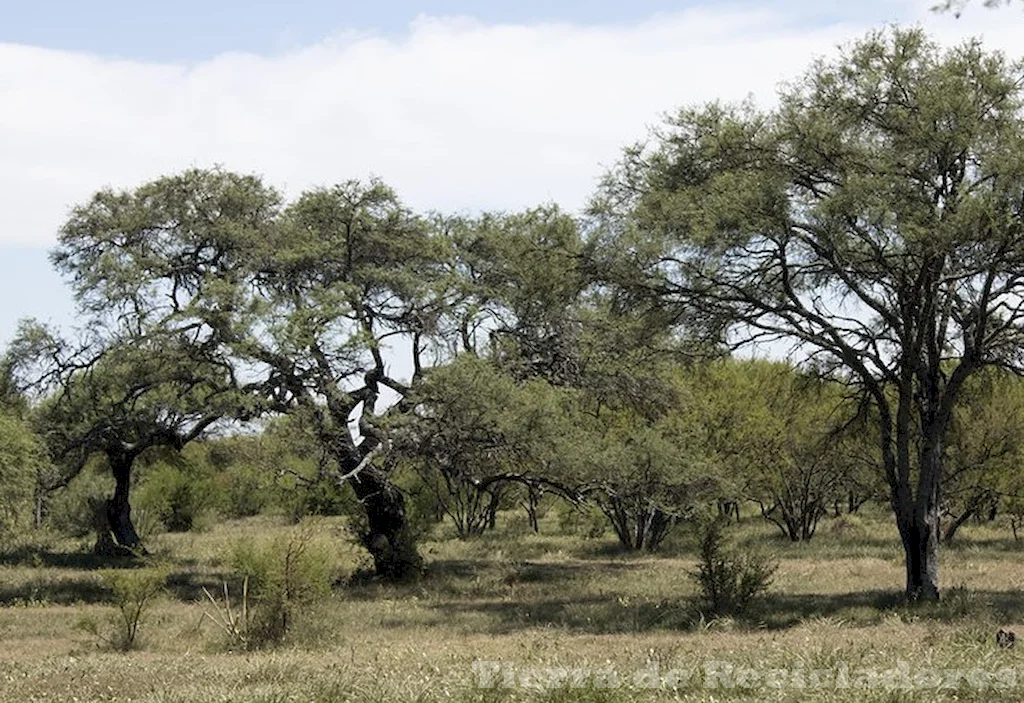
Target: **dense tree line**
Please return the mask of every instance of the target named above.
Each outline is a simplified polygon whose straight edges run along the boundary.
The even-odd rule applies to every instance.
[[[492,527],[497,511],[521,504],[535,530],[541,501],[597,506],[626,550],[657,550],[676,525],[710,508],[732,515],[737,502],[752,504],[790,540],[811,540],[822,518],[878,498],[890,503],[906,552],[908,598],[938,598],[938,545],[971,520],[1017,509],[1021,450],[1021,343],[1024,339],[1024,117],[1021,67],[972,43],[943,51],[917,30],[872,34],[782,90],[776,109],[710,104],[679,111],[608,173],[584,217],[550,207],[469,217],[413,212],[385,183],[352,181],[308,191],[289,202],[258,178],[218,169],[186,171],[127,191],[103,190],[71,212],[52,259],[74,288],[84,325],[73,340],[27,322],[4,359],[8,436],[27,438],[0,453],[0,471],[14,463],[33,467],[33,493],[48,496],[100,458],[117,482],[104,510],[106,542],[131,550],[141,546],[128,502],[134,466],[162,450],[178,452],[217,429],[232,436],[200,443],[245,452],[255,436],[301,437],[303,469],[270,468],[305,490],[352,496],[324,503],[349,506],[380,577],[403,580],[420,572],[415,514],[445,515],[466,538]]]

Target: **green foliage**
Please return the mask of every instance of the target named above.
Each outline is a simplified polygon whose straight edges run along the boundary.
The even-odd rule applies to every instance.
[[[697,416],[707,432],[707,445],[731,496],[759,503],[763,516],[794,542],[813,538],[820,520],[835,502],[865,490],[863,484],[872,477],[881,485],[875,468],[877,452],[866,437],[856,436],[846,427],[857,409],[843,398],[840,388],[782,362],[725,360],[694,369],[700,391],[696,400]]]
[[[48,501],[44,524],[63,534],[80,538],[96,535],[96,515],[101,511],[113,489],[113,481],[105,467],[97,462],[76,475],[65,487],[54,491]]]
[[[417,392],[418,414],[392,424],[396,457],[418,474],[417,491],[426,495],[419,499],[430,512],[432,503],[451,518],[460,537],[483,534],[512,484],[540,480],[553,485],[565,478],[569,451],[564,442],[574,435],[573,394],[537,377],[519,381],[490,361],[466,353],[449,365],[435,369]]]
[[[599,539],[604,536],[608,526],[608,520],[604,513],[596,506],[590,503],[577,506],[567,502],[562,502],[558,508],[558,521],[559,529],[565,534],[579,536],[585,539]]]
[[[726,616],[739,614],[746,610],[756,599],[766,594],[778,567],[777,563],[761,555],[740,551],[728,545],[724,532],[725,522],[721,520],[707,520],[700,527],[697,569],[689,574],[699,588],[705,604],[713,614]]]
[[[337,482],[316,439],[298,418],[286,416],[274,419],[265,426],[262,432],[207,440],[193,447],[189,461],[203,467],[204,474],[208,476],[212,503],[223,516],[236,518],[250,516],[271,510],[278,511],[296,521],[311,515],[333,515],[344,514],[353,507],[351,498]]]
[[[117,611],[104,622],[92,617],[80,618],[76,627],[92,636],[101,643],[119,652],[129,652],[137,647],[140,627],[149,613],[156,599],[164,592],[169,570],[165,567],[150,567],[152,568],[112,570],[101,572],[99,576],[101,583],[112,591],[113,599]]]
[[[242,635],[238,642],[248,648],[257,648],[280,643],[290,631],[302,609],[328,593],[338,574],[334,549],[322,532],[318,531],[314,523],[307,521],[292,528],[285,537],[263,542],[250,540],[236,544],[230,558],[233,569],[244,580],[243,611],[235,627]],[[231,609],[225,594],[224,608],[228,613]]]
[[[0,534],[25,526],[31,514],[33,493],[38,471],[45,465],[45,455],[41,444],[28,424],[17,416],[0,407]]]
[[[170,532],[186,532],[192,529],[203,512],[215,506],[216,495],[212,490],[212,483],[204,467],[184,460],[170,461],[157,460],[147,467],[140,481],[135,502],[137,507],[158,517],[164,528]]]
[[[508,214],[485,214],[476,219],[459,221],[454,233],[458,285],[466,295],[449,313],[458,327],[459,340],[450,340],[463,351],[490,357],[507,373],[520,380],[539,377],[560,385],[577,385],[580,376],[579,341],[579,302],[588,282],[582,263],[583,242],[578,222],[555,206],[545,206]],[[480,333],[488,329],[486,339]]]
[[[1017,508],[1024,443],[1024,384],[1016,375],[996,369],[989,369],[974,377],[965,386],[960,405],[954,411],[945,451],[942,511],[948,519],[944,534],[945,541],[952,541],[959,528],[973,518],[980,519],[997,510],[1001,504],[1013,513]]]
[[[587,487],[587,494],[605,514],[624,549],[655,551],[678,523],[690,517],[697,506],[718,497],[722,491],[722,478],[707,449],[707,429],[694,411],[700,391],[691,368],[649,370],[653,387],[660,390],[650,404],[639,404],[621,399],[596,399],[585,397],[574,438],[565,448],[574,459],[577,482]]]
[[[817,60],[801,79],[786,84],[774,109],[716,103],[681,110],[644,145],[628,149],[593,205],[605,276],[623,293],[649,306],[676,311],[676,318],[738,346],[780,341],[788,344],[820,374],[857,391],[874,424],[880,455],[877,467],[886,480],[907,553],[908,596],[938,598],[935,564],[943,446],[964,382],[987,365],[1024,371],[1018,345],[1024,329],[1024,250],[1020,246],[1024,181],[1024,85],[1021,65],[998,53],[986,53],[978,40],[947,49],[918,29],[878,30],[846,48],[836,60]]]
[[[275,498],[275,484],[273,475],[260,468],[245,464],[239,464],[219,474],[214,480],[214,489],[219,497],[216,501],[219,509],[225,517],[234,518],[250,517],[259,514],[272,505]]]

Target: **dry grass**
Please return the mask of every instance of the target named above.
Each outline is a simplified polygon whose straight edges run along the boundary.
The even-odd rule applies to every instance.
[[[217,525],[202,534],[160,535],[154,546],[158,557],[172,566],[168,591],[141,628],[142,651],[124,655],[100,650],[73,628],[77,618],[109,613],[109,595],[96,573],[101,568],[134,566],[95,559],[79,545],[54,538],[33,538],[0,558],[0,700],[266,701],[785,700],[1014,700],[1024,695],[1024,667],[1019,690],[995,691],[959,683],[955,689],[906,691],[885,689],[705,688],[701,675],[673,689],[647,690],[625,685],[603,690],[600,670],[610,668],[627,678],[644,671],[703,670],[708,661],[721,660],[733,666],[808,672],[845,662],[854,672],[869,666],[888,671],[901,659],[916,667],[998,670],[1018,667],[1024,650],[996,648],[993,634],[1002,625],[1024,630],[1024,553],[999,526],[966,528],[959,545],[943,552],[944,603],[910,608],[898,600],[904,570],[894,534],[884,514],[861,520],[856,534],[826,526],[810,545],[793,545],[776,538],[767,526],[750,518],[736,532],[747,548],[770,549],[781,559],[772,597],[741,620],[706,620],[695,605],[693,585],[684,573],[692,567],[692,545],[682,536],[659,558],[618,555],[610,541],[557,536],[553,521],[544,525],[541,536],[501,533],[470,542],[439,540],[424,544],[430,572],[422,583],[394,588],[360,580],[337,584],[330,598],[306,612],[285,647],[259,653],[230,653],[214,623],[203,620],[202,586],[214,589],[233,577],[224,559],[234,542],[288,529],[281,521],[265,517]],[[506,662],[500,676],[515,670],[519,685],[556,667],[594,669],[584,688],[542,686],[482,689],[475,686],[473,663],[480,660]],[[341,521],[323,520],[320,528],[337,542],[341,573],[350,575],[366,557],[346,539]]]

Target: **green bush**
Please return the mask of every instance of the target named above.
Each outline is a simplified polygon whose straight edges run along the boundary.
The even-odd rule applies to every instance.
[[[170,532],[186,532],[192,529],[201,513],[214,505],[215,497],[210,480],[193,467],[172,465],[168,463],[159,462],[147,469],[135,493],[133,502],[138,508],[158,516],[165,529]]]
[[[90,536],[96,537],[96,517],[104,507],[114,488],[113,478],[105,467],[87,467],[65,487],[54,492],[47,503],[45,524],[56,531],[74,537],[82,538]]]
[[[245,584],[242,621],[238,623],[234,644],[250,649],[280,643],[291,630],[302,609],[328,593],[337,575],[336,550],[314,524],[307,521],[295,526],[286,537],[262,543],[249,541],[239,543],[234,547],[230,560],[233,568]],[[225,595],[225,608],[229,608]]]
[[[154,602],[164,589],[168,574],[167,568],[160,567],[128,570],[113,570],[101,572],[100,581],[112,591],[114,604],[117,610],[105,623],[89,616],[80,619],[76,627],[92,636],[101,643],[117,651],[128,652],[137,647],[139,629]]]
[[[275,496],[275,478],[272,473],[250,465],[240,464],[228,468],[219,473],[214,483],[215,492],[219,499],[218,504],[219,510],[225,517],[240,518],[258,515],[273,503]]]
[[[727,616],[742,613],[753,602],[768,591],[777,568],[777,563],[761,555],[749,553],[740,553],[727,545],[724,533],[725,521],[721,519],[706,520],[700,527],[699,551],[697,569],[689,574],[697,583],[705,604],[713,614]]]
[[[276,485],[274,491],[273,504],[284,516],[297,523],[305,518],[313,516],[332,516],[352,514],[353,509],[358,510],[358,502],[350,488],[339,486],[331,477],[326,476],[305,482],[284,476]]]

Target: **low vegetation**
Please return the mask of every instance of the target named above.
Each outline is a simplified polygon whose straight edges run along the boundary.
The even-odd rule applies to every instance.
[[[825,517],[818,537],[810,543],[792,543],[759,517],[756,506],[745,504],[740,522],[723,530],[736,549],[773,553],[779,565],[767,596],[729,616],[710,613],[698,585],[685,577],[701,560],[698,530],[683,525],[656,556],[624,552],[613,535],[591,539],[562,532],[555,510],[540,520],[540,533],[519,530],[516,513],[499,513],[497,528],[473,540],[455,540],[451,523],[439,524],[423,543],[427,575],[416,584],[391,585],[366,577],[369,555],[350,538],[343,518],[314,519],[316,538],[340,556],[332,584],[315,599],[295,603],[286,634],[275,645],[255,651],[232,645],[209,615],[215,612],[203,589],[220,598],[227,582],[238,613],[246,570],[232,554],[240,540],[257,533],[274,545],[294,543],[296,529],[286,518],[267,515],[215,523],[203,532],[162,533],[151,547],[167,565],[165,594],[149,603],[132,653],[108,652],[74,626],[82,616],[105,622],[122,599],[112,573],[129,580],[155,573],[133,561],[94,557],[90,542],[36,534],[8,547],[0,558],[0,637],[6,654],[0,668],[0,700],[267,701],[531,701],[788,700],[802,696],[798,690],[760,685],[708,688],[707,667],[804,670],[836,668],[890,671],[901,661],[920,668],[998,671],[1020,667],[1018,649],[999,649],[994,638],[999,628],[1024,630],[1024,556],[1004,523],[968,526],[947,553],[948,594],[940,604],[907,605],[897,594],[904,570],[894,524],[881,506],[867,505],[855,519]],[[805,694],[816,700],[986,700],[1015,698],[1019,689],[976,688],[962,679],[953,688],[902,693],[880,684],[868,689],[824,687]],[[674,688],[632,679],[654,671],[695,670],[696,676]],[[581,688],[530,679],[531,673],[552,677],[561,668],[591,671]],[[513,673],[515,686],[486,688],[493,661]],[[611,668],[624,680],[611,689],[597,675]]]

